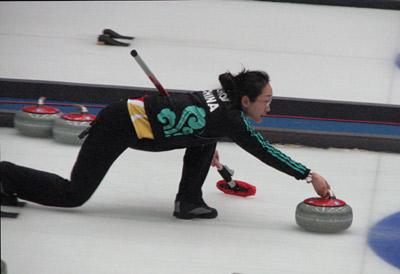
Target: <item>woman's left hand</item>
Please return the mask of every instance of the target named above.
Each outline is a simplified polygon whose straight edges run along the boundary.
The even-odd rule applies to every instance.
[[[212,168],[213,167],[217,167],[217,169],[222,169],[223,166],[222,165],[219,160],[219,154],[217,150],[215,150],[211,163]]]

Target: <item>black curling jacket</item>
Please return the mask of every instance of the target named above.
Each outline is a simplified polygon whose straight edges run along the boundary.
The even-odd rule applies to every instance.
[[[304,179],[308,174],[310,170],[300,163],[293,160],[282,152],[271,145],[249,122],[242,111],[231,107],[231,104],[226,93],[221,90],[209,90],[190,93],[172,94],[170,96],[154,95],[144,97],[144,107],[150,123],[151,129],[154,135],[154,139],[140,139],[137,144],[136,148],[153,151],[159,151],[175,149],[214,143],[223,138],[228,138],[237,144],[242,148],[268,165],[274,168],[298,179]]]

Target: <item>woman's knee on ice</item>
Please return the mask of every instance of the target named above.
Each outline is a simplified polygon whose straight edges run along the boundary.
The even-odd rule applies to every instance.
[[[63,207],[67,207],[72,208],[83,206],[90,198],[92,195],[92,193],[85,193],[79,192],[75,192],[73,193],[69,193],[71,194],[67,196],[69,197],[63,201],[62,205]]]

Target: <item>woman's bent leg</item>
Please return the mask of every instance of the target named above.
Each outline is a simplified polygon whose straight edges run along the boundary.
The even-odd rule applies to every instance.
[[[215,143],[194,147],[187,148],[184,158],[184,162],[181,181],[180,180],[179,190],[175,202],[174,216],[181,219],[204,218],[214,218],[218,215],[217,210],[208,206],[204,201],[202,197],[202,191],[201,189],[210,168],[210,164],[216,148],[216,143]]]

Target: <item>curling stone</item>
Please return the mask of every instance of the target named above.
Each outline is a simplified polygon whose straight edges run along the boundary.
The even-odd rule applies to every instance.
[[[96,118],[96,116],[88,113],[88,111],[86,107],[82,105],[74,105],[80,109],[80,113],[72,113],[64,114],[60,117],[54,121],[53,132],[54,137],[55,141],[66,144],[81,145],[85,138],[80,139],[78,136],[85,130],[89,127],[91,122]]]
[[[332,193],[329,198],[309,198],[298,204],[295,215],[297,224],[306,230],[314,232],[325,233],[334,233],[342,231],[350,227],[353,219],[352,208],[342,200],[337,199]]]
[[[53,121],[58,118],[61,114],[60,110],[56,108],[44,105],[45,97],[40,97],[36,106],[27,106],[16,112],[14,119],[14,126],[21,134],[29,136],[38,137],[49,137],[52,135],[52,131]]]

